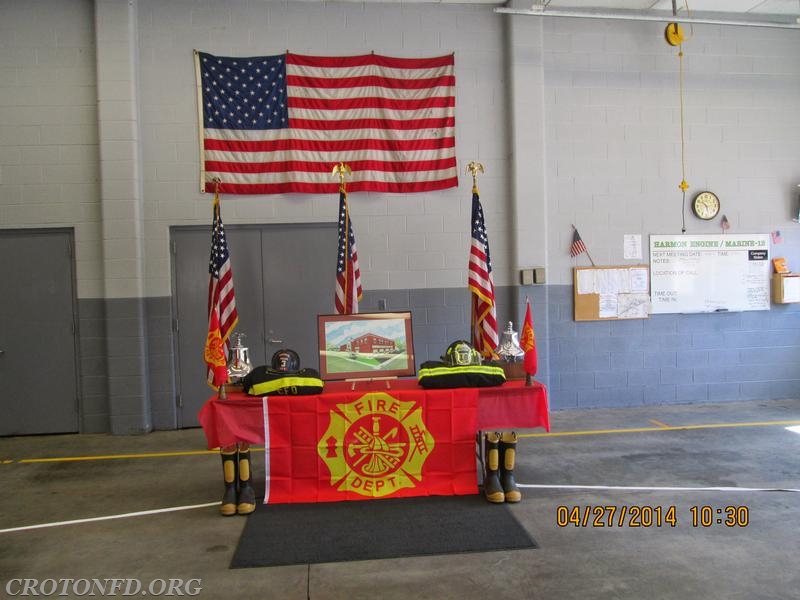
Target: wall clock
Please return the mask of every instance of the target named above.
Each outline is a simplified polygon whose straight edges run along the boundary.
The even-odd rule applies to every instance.
[[[705,220],[710,220],[716,217],[719,212],[721,207],[719,199],[713,192],[707,191],[703,191],[696,195],[691,204],[692,211],[696,217]]]

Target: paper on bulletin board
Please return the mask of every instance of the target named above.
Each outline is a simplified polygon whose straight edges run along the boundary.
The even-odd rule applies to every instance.
[[[596,289],[595,276],[596,271],[587,269],[577,271],[577,294],[590,294],[597,293]]]
[[[618,305],[618,311],[616,316],[621,319],[626,318],[647,318],[650,312],[650,298],[648,294],[644,293],[632,293],[630,294],[619,294],[617,299]]]
[[[633,293],[647,293],[649,290],[648,286],[649,284],[649,276],[647,268],[629,268],[630,278],[630,291]]]
[[[623,267],[622,268],[600,269],[581,269],[577,271],[577,294],[597,294],[601,295],[627,293],[647,293],[649,289],[649,277],[647,268]]]
[[[603,269],[596,271],[597,293],[602,294],[613,294],[630,292],[630,276],[629,269],[625,268],[619,269]]]
[[[618,313],[618,294],[607,293],[605,294],[600,294],[599,299],[599,318],[606,318],[617,317]]]

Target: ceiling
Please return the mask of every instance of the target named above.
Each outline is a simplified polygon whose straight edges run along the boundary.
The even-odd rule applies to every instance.
[[[800,0],[675,0],[679,13],[686,13],[687,4],[691,12],[708,12],[734,14],[744,14],[742,13],[796,16],[800,17]],[[528,7],[542,7],[560,10],[583,10],[600,11],[604,10],[663,11],[672,11],[672,0],[530,0]],[[503,0],[343,0],[346,1],[372,3],[400,2],[415,3],[470,4],[496,4],[521,5],[526,3]]]
[[[676,4],[678,8],[679,14],[685,14],[687,3],[691,12],[739,14],[744,13],[796,16],[800,16],[800,0],[677,0]],[[547,8],[558,9],[569,9],[648,10],[659,10],[672,11],[672,0],[532,0],[532,4],[544,4]]]
[[[544,16],[569,16],[593,18],[670,21],[673,14],[673,1],[676,7],[680,22],[714,23],[736,25],[747,25],[776,26],[793,29],[800,29],[800,0],[288,0],[292,2],[332,2],[386,3],[485,4],[496,5],[495,12]]]
[[[679,22],[709,23],[800,29],[800,0],[528,0],[509,0],[504,6],[496,8],[494,12],[541,16],[664,21],[671,21],[677,13]],[[479,0],[438,0],[444,2],[474,2]]]

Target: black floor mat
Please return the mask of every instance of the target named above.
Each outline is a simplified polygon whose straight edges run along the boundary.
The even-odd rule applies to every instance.
[[[489,504],[481,495],[463,496],[437,496],[308,504],[259,505],[256,511],[250,515],[231,563],[231,568],[255,567],[394,558],[413,556],[535,548],[536,542],[519,523],[506,504]]]

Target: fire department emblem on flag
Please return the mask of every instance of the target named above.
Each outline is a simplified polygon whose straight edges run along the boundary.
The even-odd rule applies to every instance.
[[[330,410],[330,424],[317,445],[318,454],[329,469],[331,486],[342,492],[352,492],[369,497],[382,497],[390,495],[403,488],[414,488],[421,482],[424,463],[434,448],[435,440],[425,425],[421,407],[413,402],[403,402],[383,392],[367,393],[357,400],[348,404],[338,404],[335,410]]]
[[[223,348],[223,343],[218,329],[214,332],[208,333],[206,344],[204,350],[204,358],[207,363],[215,365],[226,365],[225,354]]]

